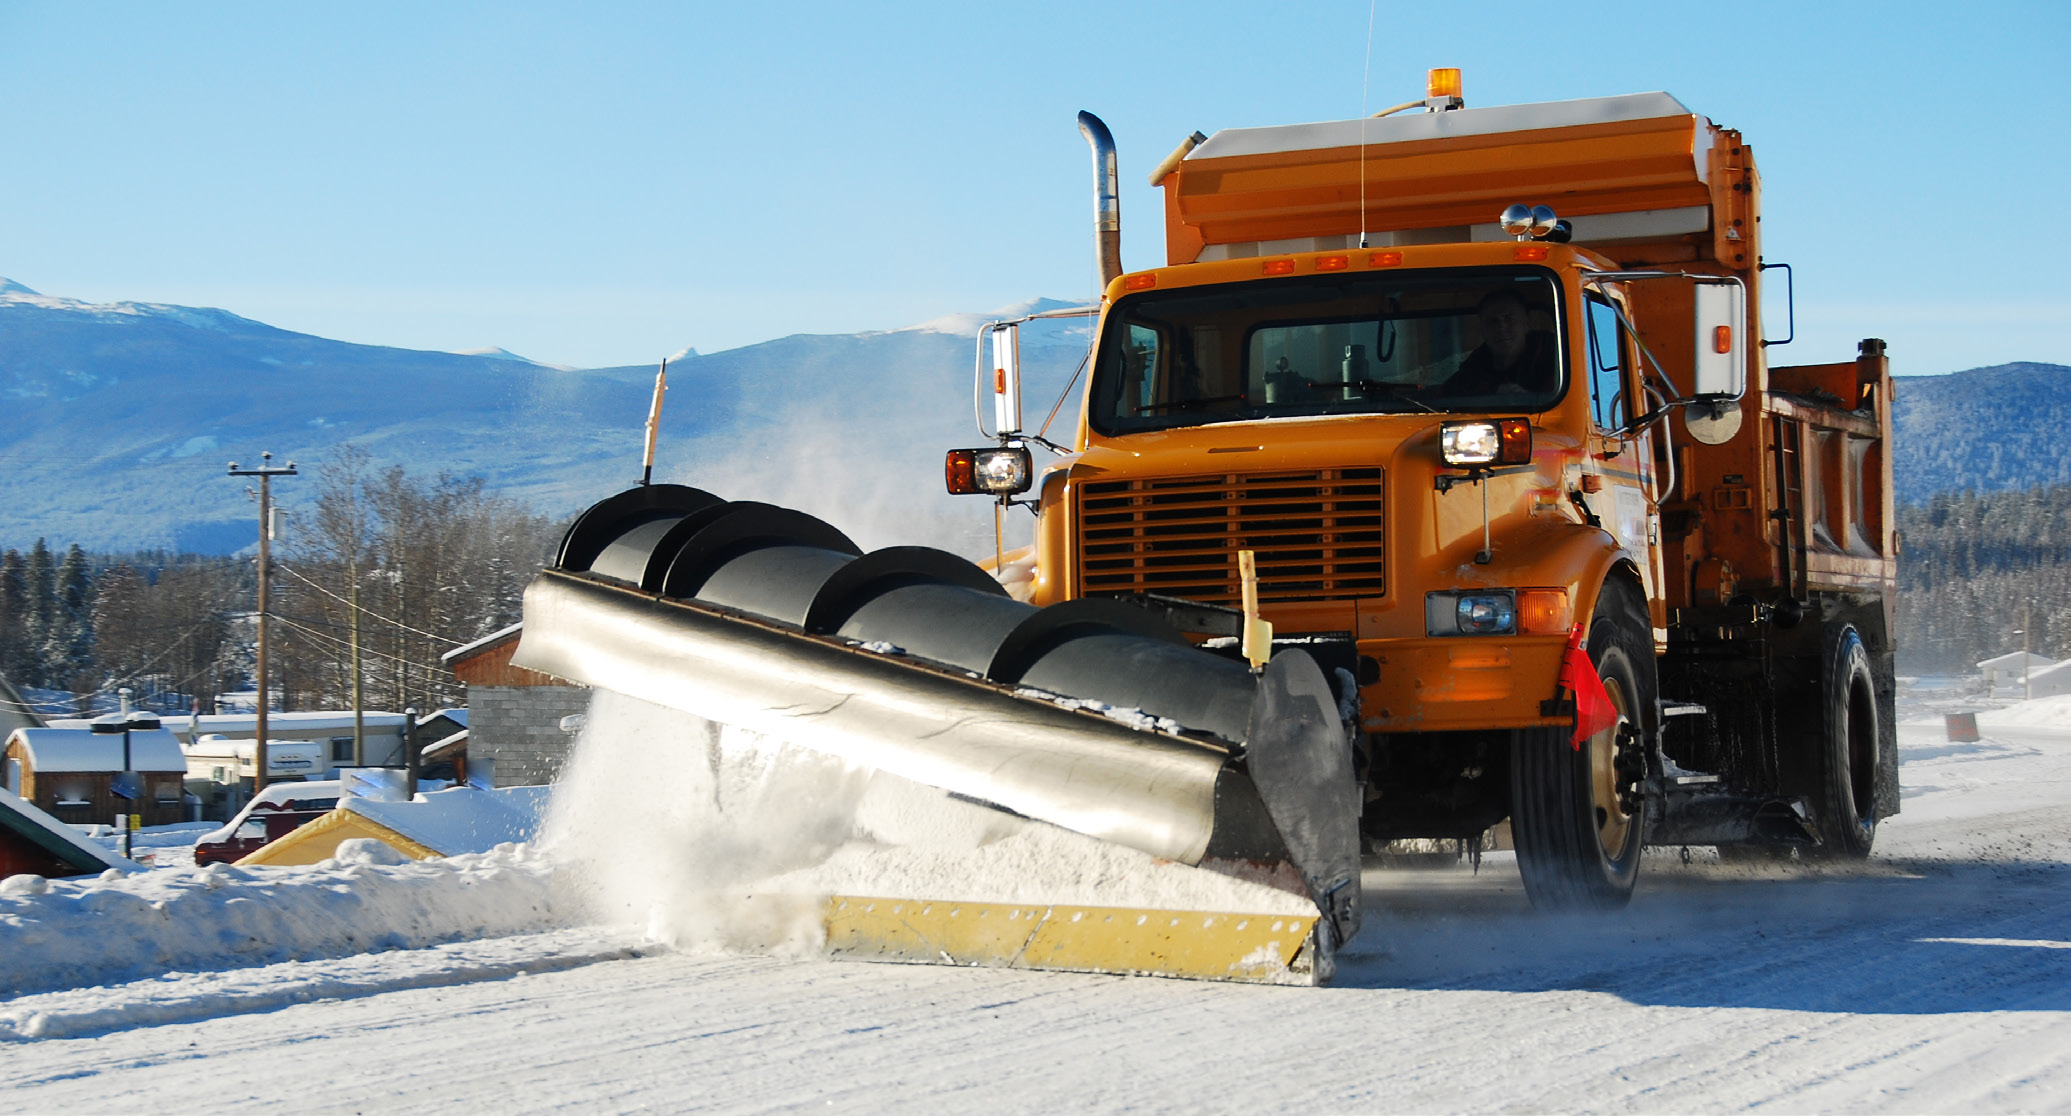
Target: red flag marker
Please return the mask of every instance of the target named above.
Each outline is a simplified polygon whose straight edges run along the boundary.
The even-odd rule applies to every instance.
[[[1604,687],[1597,671],[1586,652],[1582,625],[1576,624],[1564,652],[1558,679],[1559,685],[1575,695],[1576,723],[1570,745],[1579,752],[1583,740],[1617,724],[1620,715]]]

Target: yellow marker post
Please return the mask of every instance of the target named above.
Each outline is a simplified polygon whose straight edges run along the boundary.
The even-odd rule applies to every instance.
[[[641,484],[645,486],[650,483],[660,420],[666,388],[667,359],[660,362],[651,403],[650,412],[645,425],[645,443]]]
[[[1272,624],[1259,618],[1257,571],[1254,552],[1247,549],[1238,552],[1244,622],[1241,646],[1242,653],[1255,670],[1261,669],[1271,656]]]

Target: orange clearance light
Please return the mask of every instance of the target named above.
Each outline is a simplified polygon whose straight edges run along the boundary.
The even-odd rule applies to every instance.
[[[1521,634],[1568,634],[1573,622],[1571,605],[1566,589],[1522,589],[1517,594],[1518,627]]]
[[[1514,248],[1513,258],[1518,261],[1545,261],[1548,257],[1548,249],[1546,245],[1540,244],[1519,244]]]
[[[1387,267],[1400,266],[1403,261],[1403,254],[1398,251],[1384,251],[1372,254],[1369,258],[1369,266],[1378,267]]]
[[[1462,71],[1458,68],[1432,68],[1427,71],[1427,97],[1432,98],[1450,97],[1455,98],[1462,97]]]
[[[1130,291],[1150,289],[1157,287],[1157,276],[1153,273],[1143,273],[1126,276],[1123,281],[1123,288]]]
[[[975,475],[975,464],[976,450],[951,450],[946,453],[945,466],[945,477],[946,489],[949,494],[976,494],[979,490]]]
[[[1332,255],[1317,258],[1314,265],[1318,272],[1345,270],[1349,265],[1349,255]]]
[[[1295,271],[1296,263],[1293,259],[1277,259],[1265,261],[1262,266],[1262,275],[1282,275],[1291,274]]]
[[[1715,353],[1722,354],[1729,354],[1732,350],[1732,327],[1725,325],[1720,325],[1715,327],[1713,335],[1713,345]]]
[[[1532,432],[1528,419],[1511,418],[1498,421],[1498,430],[1500,450],[1498,460],[1500,464],[1528,464],[1532,457]]]

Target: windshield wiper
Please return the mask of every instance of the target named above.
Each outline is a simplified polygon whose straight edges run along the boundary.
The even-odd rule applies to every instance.
[[[1349,381],[1304,381],[1309,389],[1323,391],[1353,389],[1370,399],[1379,396],[1407,403],[1426,412],[1437,413],[1436,409],[1404,393],[1413,385],[1393,382],[1361,379]]]

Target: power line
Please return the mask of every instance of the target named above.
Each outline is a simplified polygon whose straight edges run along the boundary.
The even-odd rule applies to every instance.
[[[418,628],[375,612],[359,605],[359,612],[363,615],[377,619],[409,632],[456,646],[466,642]],[[311,588],[349,607],[353,607],[352,602],[346,598],[323,587],[284,563],[278,566]]]

